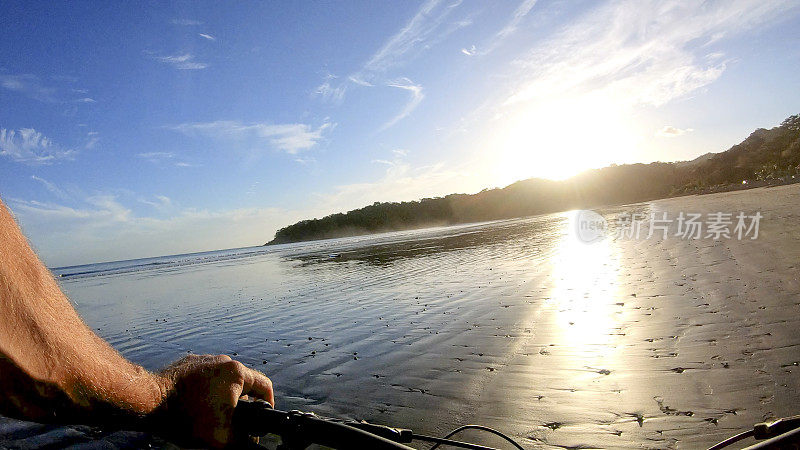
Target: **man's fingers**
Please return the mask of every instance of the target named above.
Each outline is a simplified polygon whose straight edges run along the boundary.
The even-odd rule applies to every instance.
[[[268,402],[274,407],[274,397],[273,388],[271,380],[261,373],[255,370],[248,368],[240,362],[235,360],[230,360],[222,363],[225,368],[236,380],[234,384],[237,387],[241,387],[241,391],[233,391],[236,400],[243,395],[250,395]]]
[[[222,363],[232,361],[231,357],[227,355],[221,354],[219,355],[214,355],[216,356],[209,355],[211,359],[215,362]]]
[[[274,407],[274,394],[271,380],[263,374],[257,371],[245,367],[245,374],[242,394],[251,395],[257,398],[267,401],[270,405]]]
[[[188,425],[182,432],[195,437],[208,445],[219,447],[230,444],[233,438],[232,419],[235,407],[240,398],[248,396],[266,401],[274,406],[274,396],[272,383],[264,374],[249,368],[225,355],[189,355],[164,370],[165,376],[169,377],[175,390],[174,397],[170,400],[180,406],[173,409],[177,423]]]

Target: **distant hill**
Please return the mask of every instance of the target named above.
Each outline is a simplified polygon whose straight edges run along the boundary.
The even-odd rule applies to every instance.
[[[689,161],[679,161],[675,162],[675,164],[682,167],[698,165],[699,164],[709,160],[714,157],[717,153],[709,152]]]
[[[519,181],[501,189],[487,189],[475,194],[452,194],[445,197],[425,198],[418,201],[377,203],[345,213],[334,214],[318,219],[304,220],[280,229],[266,245],[349,236],[432,226],[518,217],[604,205],[638,202],[673,196],[737,189],[789,182],[800,173],[800,115],[793,115],[773,129],[758,129],[742,142],[721,153],[708,153],[690,161],[662,163],[618,165],[587,171],[561,182],[535,178]]]

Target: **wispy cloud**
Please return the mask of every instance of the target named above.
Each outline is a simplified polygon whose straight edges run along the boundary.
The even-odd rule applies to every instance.
[[[85,198],[82,202],[83,206],[79,207],[74,207],[48,202],[29,201],[18,199],[10,200],[10,205],[16,213],[36,215],[40,223],[51,224],[55,222],[60,222],[68,227],[76,222],[83,222],[91,225],[106,222],[118,223],[128,221],[131,216],[131,210],[119,203],[114,195],[106,194],[100,194]]]
[[[424,98],[421,85],[413,83],[405,77],[398,81],[388,75],[388,71],[399,68],[435,45],[457,30],[471,25],[471,19],[451,20],[453,13],[461,5],[461,1],[449,2],[441,0],[427,0],[404,26],[387,40],[361,67],[341,80],[331,74],[326,75],[324,80],[313,92],[327,101],[341,102],[349,88],[354,86],[365,87],[385,86],[404,89],[410,92],[410,98],[402,110],[380,127],[378,131],[383,131],[409,115]]]
[[[419,167],[414,167],[399,156],[391,160],[377,159],[372,162],[385,165],[386,169],[382,176],[374,181],[346,184],[336,186],[328,192],[316,194],[320,204],[319,209],[325,209],[329,213],[348,210],[378,201],[405,201],[452,193],[453,184],[470,177],[469,173],[453,167],[440,163]]]
[[[337,102],[341,101],[345,92],[345,86],[341,84],[334,86],[335,81],[337,77],[331,74],[327,74],[322,84],[315,89],[314,94],[321,96],[324,100],[331,100]]]
[[[398,32],[387,41],[363,66],[364,72],[381,72],[399,64],[408,54],[424,45],[425,40],[432,36],[446,16],[450,13],[451,9],[446,7],[439,15],[433,13],[442,2],[438,0],[427,0],[412,19]]]
[[[181,54],[169,56],[158,56],[154,59],[170,65],[179,70],[201,70],[209,67],[209,64],[200,62],[194,61],[194,56],[189,53]]]
[[[168,197],[163,195],[155,195],[152,200],[145,198],[139,198],[138,200],[139,202],[152,207],[159,211],[167,211],[173,208],[172,200]]]
[[[72,160],[78,151],[64,148],[54,143],[53,141],[34,129],[30,128],[26,128],[17,130],[8,130],[4,128],[0,128],[0,155],[11,159],[14,161],[34,165],[40,165],[51,164],[60,160]]]
[[[40,222],[50,223],[53,220],[80,220],[90,218],[94,216],[93,211],[71,207],[50,202],[41,202],[33,200],[13,199],[9,199],[8,203],[12,210],[17,214],[28,215],[26,214],[36,215]]]
[[[484,45],[479,49],[473,44],[469,49],[462,47],[461,52],[465,55],[469,56],[484,55],[489,53],[496,49],[499,45],[516,31],[520,23],[528,14],[536,4],[538,0],[523,0],[515,10],[509,22],[499,31]]]
[[[214,41],[216,41],[216,38],[213,36],[208,34],[202,33],[198,33],[200,34],[198,35],[207,40]]]
[[[99,132],[93,131],[91,131],[87,133],[86,142],[84,145],[84,149],[88,150],[94,148],[100,140]]]
[[[388,86],[405,90],[409,92],[410,97],[408,102],[404,108],[394,117],[384,124],[381,128],[381,130],[387,129],[406,117],[417,107],[424,97],[421,86],[413,83],[412,81],[407,78],[402,78],[386,84]]]
[[[47,103],[82,103],[87,104],[97,102],[92,98],[87,96],[89,91],[86,89],[70,87],[68,85],[77,82],[75,77],[53,75],[44,79],[32,74],[12,74],[0,73],[0,88],[15,92],[36,100]],[[79,98],[75,98],[75,94],[80,94]]]
[[[681,129],[673,126],[665,126],[657,131],[656,131],[655,135],[659,137],[676,137],[693,131],[692,128]]]
[[[368,87],[385,84],[386,74],[388,70],[400,67],[438,43],[457,30],[470,25],[471,20],[447,20],[462,2],[449,3],[441,0],[427,0],[405,26],[387,40],[360,68],[349,75],[341,83],[334,83],[330,75],[326,76],[324,82],[314,91],[324,97],[339,100],[344,96],[349,83],[359,86]],[[326,97],[323,93],[336,93]]]
[[[195,165],[183,160],[179,156],[172,152],[143,152],[136,155],[137,157],[159,166],[171,165],[171,166],[184,168],[187,167],[195,167]]]
[[[245,123],[237,121],[216,121],[212,122],[203,122],[187,123],[165,127],[188,135],[196,135],[208,137],[220,140],[232,140],[245,141],[262,146],[267,146],[292,154],[312,148],[322,139],[325,132],[330,130],[336,125],[327,121],[315,128],[310,125],[297,123],[287,124],[255,123]]]
[[[368,81],[373,76],[405,63],[460,28],[470,25],[470,21],[458,21],[450,22],[446,20],[461,3],[447,4],[439,0],[428,0],[420,8],[412,19],[400,30],[387,41],[364,65],[359,78]]]
[[[60,199],[64,200],[69,199],[69,195],[53,183],[43,178],[39,177],[33,174],[30,178],[42,184],[45,188],[48,191]]]
[[[52,267],[94,262],[190,252],[206,249],[231,248],[262,244],[271,238],[272,230],[315,213],[310,211],[290,211],[274,208],[252,208],[221,210],[208,210],[182,207],[167,196],[161,195],[146,197],[101,193],[66,204],[8,198],[8,205],[20,221],[34,244],[39,248],[46,263]],[[137,204],[146,205],[140,212],[133,206]]]
[[[132,213],[131,209],[127,208],[117,201],[117,197],[115,195],[107,194],[100,194],[98,195],[90,196],[85,201],[90,205],[105,213],[112,222],[126,222],[130,220]]]
[[[253,182],[245,194],[248,195],[254,195],[256,192],[260,183],[259,181],[254,181],[256,182]]]
[[[473,45],[471,54],[462,49],[462,52],[471,56],[477,52],[481,54],[486,54],[492,51],[496,48],[506,39],[516,31],[520,23],[528,14],[536,4],[538,0],[523,0],[514,12],[509,22],[497,33],[493,37],[486,46],[479,51]]]
[[[0,85],[5,89],[21,93],[33,99],[45,102],[57,102],[56,93],[57,90],[53,87],[43,84],[39,78],[33,75],[29,74],[10,75],[0,74]]]
[[[184,18],[177,18],[179,19],[174,19],[170,22],[176,25],[185,26],[198,26],[203,24],[203,22],[197,20]]]
[[[393,163],[379,179],[369,182],[340,185],[325,193],[318,194],[313,204],[306,209],[288,210],[268,207],[221,210],[210,210],[185,207],[165,194],[143,196],[133,193],[97,193],[89,196],[73,195],[61,202],[44,202],[20,199],[8,199],[8,205],[19,219],[34,244],[41,249],[43,259],[52,267],[92,262],[191,252],[205,249],[230,248],[261,244],[271,238],[273,230],[304,218],[316,217],[380,200],[408,200],[448,192],[452,179],[466,175],[442,164],[415,168],[403,161],[404,150],[391,151]],[[255,195],[258,191],[259,181],[254,181],[247,192]]]
[[[726,68],[726,62],[717,56],[712,58],[708,46],[720,39],[763,25],[780,17],[787,9],[788,3],[741,0],[722,3],[618,1],[603,5],[591,10],[553,38],[543,42],[517,61],[518,77],[524,80],[508,98],[507,103],[518,103],[552,97],[602,91],[608,97],[634,104],[662,105],[673,99],[684,96],[717,80]]]
[[[306,157],[308,156],[304,157],[298,157],[294,159],[294,161],[300,164],[305,166],[314,164],[316,163],[316,159],[312,157]]]
[[[175,156],[175,154],[171,152],[143,152],[145,153],[140,153],[135,156],[146,160],[153,163],[159,163],[165,160],[173,159]]]
[[[370,162],[374,163],[387,165],[391,166],[395,165],[395,162],[393,161],[382,159],[374,159]]]
[[[360,78],[359,78],[357,74],[353,74],[353,75],[348,76],[348,80],[358,85],[366,87],[370,87],[374,86],[374,85]]]

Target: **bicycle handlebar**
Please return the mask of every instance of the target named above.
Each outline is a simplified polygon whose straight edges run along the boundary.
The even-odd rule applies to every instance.
[[[379,450],[414,450],[403,444],[419,440],[477,450],[496,450],[481,445],[449,440],[449,437],[462,429],[471,428],[487,428],[473,425],[463,426],[444,438],[435,438],[430,436],[418,435],[408,429],[396,428],[363,422],[324,418],[319,417],[312,413],[293,410],[288,412],[273,409],[268,403],[261,401],[239,401],[233,416],[234,432],[255,436],[273,434],[281,437],[281,449],[304,449],[313,443],[334,448],[369,448]],[[747,449],[773,448],[790,443],[800,443],[800,416],[794,416],[754,425],[754,429],[741,433],[713,446],[709,450],[721,449],[748,437],[766,440]],[[518,448],[523,448],[510,438],[494,430],[486,429],[501,436]]]
[[[323,419],[311,413],[296,411],[286,412],[272,409],[268,403],[258,402],[240,401],[234,411],[233,422],[234,429],[251,435],[262,436],[268,434],[281,435],[282,442],[289,448],[304,448],[313,443],[336,448],[370,448],[378,450],[414,450],[408,447],[383,436],[391,436],[404,441],[411,442],[410,430],[395,429],[378,425],[353,423],[356,427],[343,422]],[[363,426],[370,431],[359,429]]]

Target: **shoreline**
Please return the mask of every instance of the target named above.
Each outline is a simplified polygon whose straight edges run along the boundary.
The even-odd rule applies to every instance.
[[[488,223],[507,220],[533,218],[535,217],[566,212],[577,209],[604,209],[629,206],[671,199],[750,190],[755,189],[772,188],[800,183],[800,176],[784,180],[770,181],[750,181],[746,184],[734,184],[717,187],[712,186],[704,189],[699,192],[690,192],[644,200],[630,203],[611,203],[588,206],[566,210],[556,210],[524,216],[517,216],[501,217],[484,221],[466,222],[455,222],[444,224],[431,224],[414,227],[395,229],[388,229],[358,234],[348,234],[326,237],[276,242],[274,239],[259,246],[266,247],[288,244],[324,241],[354,237],[378,235],[396,232],[422,230],[434,228]]]

